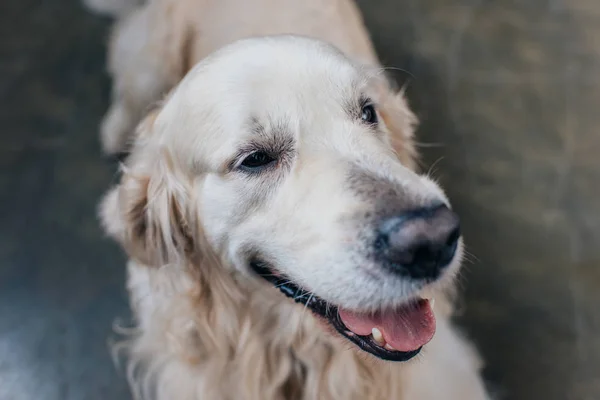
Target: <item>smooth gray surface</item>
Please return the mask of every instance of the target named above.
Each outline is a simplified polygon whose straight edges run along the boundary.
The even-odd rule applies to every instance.
[[[471,260],[463,284],[466,294],[461,322],[480,347],[488,363],[485,375],[508,400],[600,400],[600,132],[600,3],[596,0],[447,0],[361,0],[360,4],[384,64],[406,69],[412,73],[394,72],[400,82],[408,81],[409,97],[423,123],[420,132],[425,170],[435,162],[433,175],[441,179],[462,217]],[[76,0],[3,0],[0,9],[0,400],[127,399],[125,380],[113,368],[107,344],[114,318],[128,316],[123,284],[125,261],[115,245],[104,239],[94,216],[97,201],[113,179],[114,165],[102,159],[97,141],[97,124],[107,105],[109,82],[103,71],[108,21],[87,13]]]
[[[96,203],[113,177],[114,167],[101,159],[96,134],[98,120],[107,104],[108,80],[104,73],[104,39],[107,35],[106,24],[83,10],[76,1],[56,1],[13,0],[0,2],[0,315],[0,400],[67,400],[128,398],[126,385],[113,366],[107,344],[114,318],[127,315],[124,288],[124,260],[115,246],[103,238],[95,217]]]

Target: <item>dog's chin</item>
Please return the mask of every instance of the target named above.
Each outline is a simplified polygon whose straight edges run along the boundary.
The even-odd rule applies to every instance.
[[[370,313],[364,313],[345,309],[340,305],[332,304],[304,289],[280,274],[268,265],[259,261],[252,261],[250,265],[254,272],[295,302],[304,305],[313,312],[326,328],[330,332],[336,333],[355,345],[361,350],[383,360],[390,361],[408,361],[417,355],[425,344],[430,341],[435,332],[435,319],[432,309],[432,301],[416,297],[401,306]]]

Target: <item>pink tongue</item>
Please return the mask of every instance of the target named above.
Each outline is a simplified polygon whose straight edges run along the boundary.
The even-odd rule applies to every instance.
[[[378,328],[381,332],[386,342],[396,350],[406,352],[416,350],[430,341],[434,335],[436,326],[435,317],[429,304],[429,300],[420,300],[419,302],[412,304],[393,310],[386,310],[372,314],[360,313],[339,309],[339,316],[347,328],[356,334],[363,336],[370,335],[374,327]]]

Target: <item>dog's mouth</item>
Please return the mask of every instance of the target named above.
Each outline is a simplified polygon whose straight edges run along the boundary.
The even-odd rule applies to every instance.
[[[435,332],[435,319],[432,309],[432,301],[425,299],[413,300],[393,309],[383,310],[372,313],[364,313],[347,310],[332,304],[318,297],[281,275],[264,263],[259,261],[254,261],[249,264],[255,272],[297,303],[303,304],[318,316],[324,319],[341,335],[364,351],[384,360],[393,361],[407,361],[417,355],[425,344],[431,340]]]

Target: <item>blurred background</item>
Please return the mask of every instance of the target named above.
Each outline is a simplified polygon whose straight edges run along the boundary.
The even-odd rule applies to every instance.
[[[596,0],[364,0],[358,1],[384,65],[404,68],[393,75],[408,86],[408,96],[422,123],[419,137],[425,170],[435,163],[434,170],[461,215],[471,261],[466,265],[459,322],[478,345],[487,362],[486,379],[507,400],[600,400],[600,2]],[[88,13],[77,0],[1,0],[0,5],[0,400],[34,400],[129,399],[125,380],[112,364],[107,344],[115,317],[129,317],[124,286],[124,258],[118,248],[103,236],[96,218],[96,204],[115,176],[116,164],[100,155],[97,127],[109,101],[109,81],[105,69],[105,46],[111,21]]]

